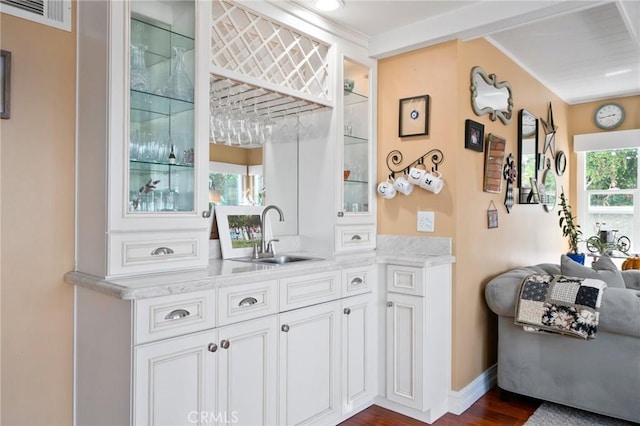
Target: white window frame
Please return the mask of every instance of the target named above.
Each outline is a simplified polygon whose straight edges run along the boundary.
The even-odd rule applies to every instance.
[[[587,223],[587,216],[589,212],[589,195],[601,193],[605,194],[632,194],[634,202],[633,208],[617,208],[618,211],[625,210],[631,211],[634,218],[640,218],[640,167],[638,167],[637,188],[631,189],[602,191],[598,190],[587,191],[585,187],[586,167],[586,152],[591,151],[636,148],[639,152],[638,160],[640,163],[640,129],[623,131],[604,132],[574,136],[574,150],[577,156],[577,175],[576,175],[578,223]],[[640,251],[640,224],[634,224],[633,235],[626,235],[630,238],[634,253]],[[583,229],[583,239],[595,234],[595,230]],[[591,213],[606,212],[606,207],[591,209]]]

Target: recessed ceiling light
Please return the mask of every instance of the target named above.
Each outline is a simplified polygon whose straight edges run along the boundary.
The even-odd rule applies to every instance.
[[[319,10],[324,11],[332,11],[344,6],[344,2],[341,0],[315,0],[313,4],[314,7]]]
[[[606,77],[610,77],[619,75],[631,72],[631,69],[622,69],[624,70],[620,70],[606,73],[605,76]]]

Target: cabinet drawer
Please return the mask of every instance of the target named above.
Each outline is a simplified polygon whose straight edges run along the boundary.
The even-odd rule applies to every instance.
[[[281,279],[279,285],[280,289],[280,311],[284,311],[310,305],[324,302],[336,299],[340,297],[340,287],[341,273],[338,271],[328,273],[321,273]]]
[[[336,251],[345,251],[369,249],[374,249],[376,244],[376,227],[373,225],[360,225],[340,226],[336,226]]]
[[[342,296],[345,297],[369,292],[373,290],[375,276],[373,267],[369,267],[365,268],[355,268],[344,270],[342,273]]]
[[[206,267],[208,259],[208,244],[206,232],[197,231],[193,232],[168,232],[161,235],[144,233],[133,233],[109,234],[109,276],[129,275],[153,272],[162,272],[170,270],[188,269],[200,267]]]
[[[386,283],[387,291],[391,292],[422,296],[425,294],[424,283],[423,269],[421,268],[393,265],[387,265],[387,272]]]
[[[215,327],[215,290],[210,290],[201,291],[154,298],[135,300],[135,329],[134,344],[138,344],[176,336]]]
[[[224,325],[277,313],[278,311],[278,280],[271,280],[263,282],[238,285],[219,288],[218,293],[219,306],[218,325]]]

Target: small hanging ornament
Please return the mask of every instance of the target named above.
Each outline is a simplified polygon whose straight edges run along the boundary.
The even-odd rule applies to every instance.
[[[510,153],[504,166],[503,171],[503,176],[507,183],[507,189],[504,204],[508,213],[509,213],[514,204],[513,185],[514,182],[517,178],[518,173],[514,163],[514,158],[512,153]]]
[[[498,211],[493,201],[494,200],[491,200],[487,212],[487,221],[488,229],[497,228],[498,228]]]

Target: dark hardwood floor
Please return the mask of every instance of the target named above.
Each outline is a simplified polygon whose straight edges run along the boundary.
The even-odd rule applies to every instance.
[[[538,407],[542,401],[511,394],[507,400],[502,400],[500,390],[495,386],[476,402],[460,416],[448,413],[432,424],[436,426],[468,425],[483,426],[514,426],[523,425]],[[340,424],[342,426],[412,426],[425,425],[425,423],[416,420],[374,405],[370,407]]]

